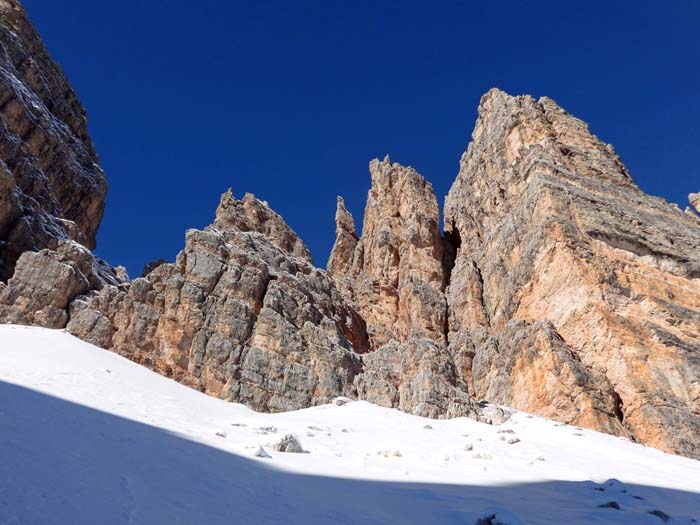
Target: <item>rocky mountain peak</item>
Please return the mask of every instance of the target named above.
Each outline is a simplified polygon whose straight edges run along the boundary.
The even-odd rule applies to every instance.
[[[700,229],[696,220],[663,200],[645,195],[636,187],[613,148],[592,135],[584,122],[570,115],[548,98],[514,97],[493,89],[482,98],[473,138],[461,160],[459,173],[445,201],[445,233],[460,240],[447,291],[449,348],[479,397],[609,432],[626,435],[661,448],[696,456],[700,451],[692,435],[700,428],[696,395],[700,373],[693,349],[700,348],[700,333],[696,321],[700,304],[699,270]]]
[[[341,289],[367,322],[372,344],[376,348],[392,340],[404,342],[413,335],[426,336],[439,341],[443,336],[444,318],[444,302],[441,291],[444,285],[443,245],[439,229],[439,208],[432,186],[415,169],[391,162],[388,156],[382,161],[375,159],[370,162],[371,187],[368,192],[362,231],[359,239],[348,226],[353,223],[352,218],[339,200],[336,227],[337,237],[328,268]]]
[[[310,263],[312,262],[310,251],[299,237],[286,223],[282,217],[271,209],[267,203],[258,199],[252,193],[246,193],[242,199],[237,200],[230,189],[221,196],[219,205],[216,211],[214,226],[223,229],[228,229],[232,228],[244,232],[256,232],[265,236],[280,249],[288,254],[300,257]]]
[[[354,253],[358,243],[358,237],[356,232],[354,220],[350,212],[346,209],[343,198],[338,195],[335,219],[336,229],[336,239],[327,264],[327,269],[329,274],[342,276],[350,273],[354,258]]]

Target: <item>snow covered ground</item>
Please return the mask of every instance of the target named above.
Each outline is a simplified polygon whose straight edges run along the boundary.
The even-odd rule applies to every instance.
[[[700,522],[700,462],[665,454],[621,439],[519,413],[499,427],[464,419],[434,421],[361,402],[328,405],[282,414],[261,414],[193,391],[116,355],[80,341],[63,332],[15,326],[0,326],[0,524],[96,524],[107,525],[321,523],[587,524],[675,524]],[[275,452],[272,445],[289,433],[297,437],[306,453]]]

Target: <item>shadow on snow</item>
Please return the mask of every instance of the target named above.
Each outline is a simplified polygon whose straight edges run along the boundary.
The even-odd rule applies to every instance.
[[[492,509],[509,509],[525,523],[664,523],[647,512],[657,504],[666,515],[687,515],[700,509],[700,495],[652,486],[625,485],[630,503],[619,501],[623,510],[597,507],[613,498],[603,490],[604,484],[557,481],[499,486],[481,486],[360,480],[298,474],[276,470],[272,459],[269,465],[201,444],[166,431],[0,381],[0,524],[138,525],[182,524],[321,523],[438,523],[471,524],[481,517],[488,516]]]

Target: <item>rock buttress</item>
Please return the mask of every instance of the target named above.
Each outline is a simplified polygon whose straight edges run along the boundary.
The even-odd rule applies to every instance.
[[[92,249],[95,245],[95,236],[103,214],[107,188],[105,176],[97,163],[97,156],[87,132],[86,114],[60,68],[49,56],[40,38],[20,4],[14,0],[1,0],[0,5],[0,281],[5,281],[12,275],[16,261],[24,251],[47,248],[56,249],[60,240],[74,240]]]
[[[459,174],[445,201],[445,234],[460,240],[447,291],[449,349],[477,397],[607,432],[626,435],[659,449],[700,458],[700,287],[700,228],[696,218],[656,197],[645,195],[634,183],[614,149],[591,134],[586,125],[546,98],[514,97],[493,89],[482,98],[472,140],[461,160]]]

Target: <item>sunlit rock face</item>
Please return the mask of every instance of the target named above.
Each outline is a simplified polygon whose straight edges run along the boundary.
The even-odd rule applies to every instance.
[[[328,265],[328,271],[345,298],[360,314],[366,322],[372,353],[365,356],[363,371],[355,380],[359,397],[377,403],[427,417],[478,416],[478,410],[452,357],[447,351],[446,328],[447,313],[444,289],[446,281],[445,248],[439,229],[440,211],[432,186],[412,168],[392,163],[388,157],[381,161],[374,159],[369,166],[371,185],[368,194],[361,235],[357,237],[353,219],[339,197],[336,215],[336,240]]]
[[[495,89],[482,96],[471,143],[461,159],[458,175],[445,201],[442,234],[439,203],[430,184],[416,170],[385,159],[370,162],[369,191],[360,233],[340,197],[336,213],[336,239],[326,271],[315,267],[305,243],[267,203],[248,193],[238,200],[230,191],[223,195],[211,226],[186,232],[185,245],[174,262],[153,261],[140,278],[130,281],[123,268],[114,268],[91,254],[105,201],[106,183],[86,130],[85,113],[16,0],[0,0],[0,321],[63,329],[209,394],[267,411],[300,409],[344,395],[434,418],[468,416],[499,423],[509,414],[482,401],[507,405],[562,421],[622,436],[671,452],[700,458],[700,215],[700,194],[690,194],[686,211],[640,191],[613,149],[590,133],[587,126],[547,98],[514,97]]]
[[[24,251],[57,247],[60,240],[74,240],[91,249],[95,247],[95,236],[103,214],[107,185],[86,127],[86,114],[60,68],[49,56],[40,38],[19,3],[13,0],[2,0],[0,4],[0,281],[5,281],[12,275],[16,261]]]
[[[696,212],[700,213],[700,193],[690,193],[688,197],[689,201],[692,206],[696,211]]]
[[[297,409],[326,402],[337,396],[356,396],[353,382],[362,367],[361,354],[369,349],[363,321],[345,302],[324,271],[313,267],[307,247],[283,220],[264,203],[249,194],[237,201],[229,191],[223,195],[213,224],[203,230],[188,230],[184,247],[175,262],[161,264],[143,277],[121,286],[109,286],[73,301],[67,327],[70,332],[84,339],[109,349],[210,394],[244,403],[259,410],[277,411]]]
[[[612,147],[591,135],[586,124],[565,112],[549,98],[514,97],[493,89],[482,98],[472,142],[460,161],[460,172],[445,202],[445,234],[456,242],[456,258],[446,293],[449,315],[449,348],[476,396],[603,431],[630,436],[639,441],[671,452],[700,457],[700,228],[696,218],[658,198],[646,195],[635,185]]]
[[[377,348],[390,341],[404,342],[411,337],[426,337],[435,341],[443,341],[446,311],[444,295],[445,275],[443,260],[443,244],[439,229],[440,211],[432,186],[412,168],[393,163],[386,157],[384,161],[374,160],[370,163],[371,187],[368,194],[361,237],[357,238],[352,217],[339,198],[336,219],[337,238],[328,265],[328,270],[349,299],[354,302],[367,324],[373,348]]]

